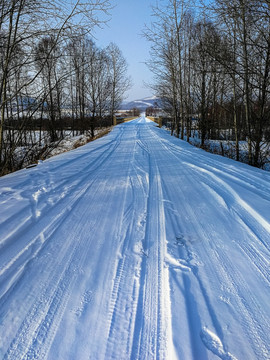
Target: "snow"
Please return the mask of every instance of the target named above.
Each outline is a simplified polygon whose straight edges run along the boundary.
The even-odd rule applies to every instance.
[[[169,135],[149,120],[143,117],[118,126],[106,136],[79,148],[41,162],[36,166],[0,178],[0,359],[48,359],[52,360],[83,359],[175,359],[202,360],[206,359],[239,360],[270,359],[270,188],[270,173],[203,151]]]
[[[47,131],[31,131],[26,137],[24,146],[19,146],[15,149],[13,161],[15,169],[17,163],[17,169],[19,163],[23,163],[19,166],[24,167],[28,167],[28,168],[36,166],[34,162],[38,154],[44,158],[48,158],[76,148],[85,144],[90,141],[102,136],[110,131],[113,127],[101,128],[94,129],[94,138],[90,135],[90,131],[80,135],[72,135],[72,130],[67,130],[62,133],[63,138],[55,142],[51,142],[49,134]],[[4,135],[6,138],[9,134],[5,131]],[[16,137],[19,137],[19,133],[18,133]]]

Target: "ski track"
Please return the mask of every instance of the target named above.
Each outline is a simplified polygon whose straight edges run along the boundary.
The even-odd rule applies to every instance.
[[[270,206],[269,174],[204,152],[176,139],[143,118],[117,126],[109,135],[74,151],[50,159],[32,169],[23,170],[0,179],[0,358],[4,360],[31,359],[86,359],[148,360],[157,359],[177,359],[200,360],[208,359],[239,360],[270,359],[270,310],[269,306],[270,284],[270,213],[264,210]]]

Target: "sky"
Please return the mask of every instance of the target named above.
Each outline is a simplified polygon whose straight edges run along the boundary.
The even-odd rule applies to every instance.
[[[139,99],[153,95],[150,88],[149,90],[144,83],[148,83],[151,82],[152,75],[145,63],[149,58],[150,43],[145,40],[141,34],[145,24],[149,24],[151,21],[151,7],[155,2],[155,0],[114,0],[111,2],[115,7],[110,11],[111,15],[111,20],[101,29],[96,29],[94,35],[98,46],[103,47],[107,46],[110,42],[114,42],[119,47],[128,63],[128,74],[131,76],[133,85],[131,89],[127,93],[127,100],[134,100]]]

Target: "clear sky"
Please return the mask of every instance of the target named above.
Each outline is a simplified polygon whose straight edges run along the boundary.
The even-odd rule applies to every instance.
[[[144,85],[144,82],[148,83],[151,82],[151,74],[144,62],[149,59],[149,52],[150,44],[141,35],[144,25],[151,22],[151,5],[155,4],[156,0],[112,0],[111,3],[115,6],[111,11],[111,20],[101,29],[97,29],[94,34],[98,46],[103,47],[107,46],[110,42],[114,42],[121,50],[128,64],[128,74],[132,77],[133,85],[132,89],[127,93],[128,97],[127,100],[134,100],[150,96],[152,96],[151,90]]]

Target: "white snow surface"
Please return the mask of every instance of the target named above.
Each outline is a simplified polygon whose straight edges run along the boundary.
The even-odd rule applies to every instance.
[[[0,179],[0,359],[47,359],[54,360],[115,359],[119,360],[136,359],[173,359],[202,360],[206,359],[239,360],[270,359],[270,173],[215,155],[207,153],[167,134],[143,117],[117,126],[110,134],[73,151],[55,157],[40,163],[37,167],[16,172]]]

